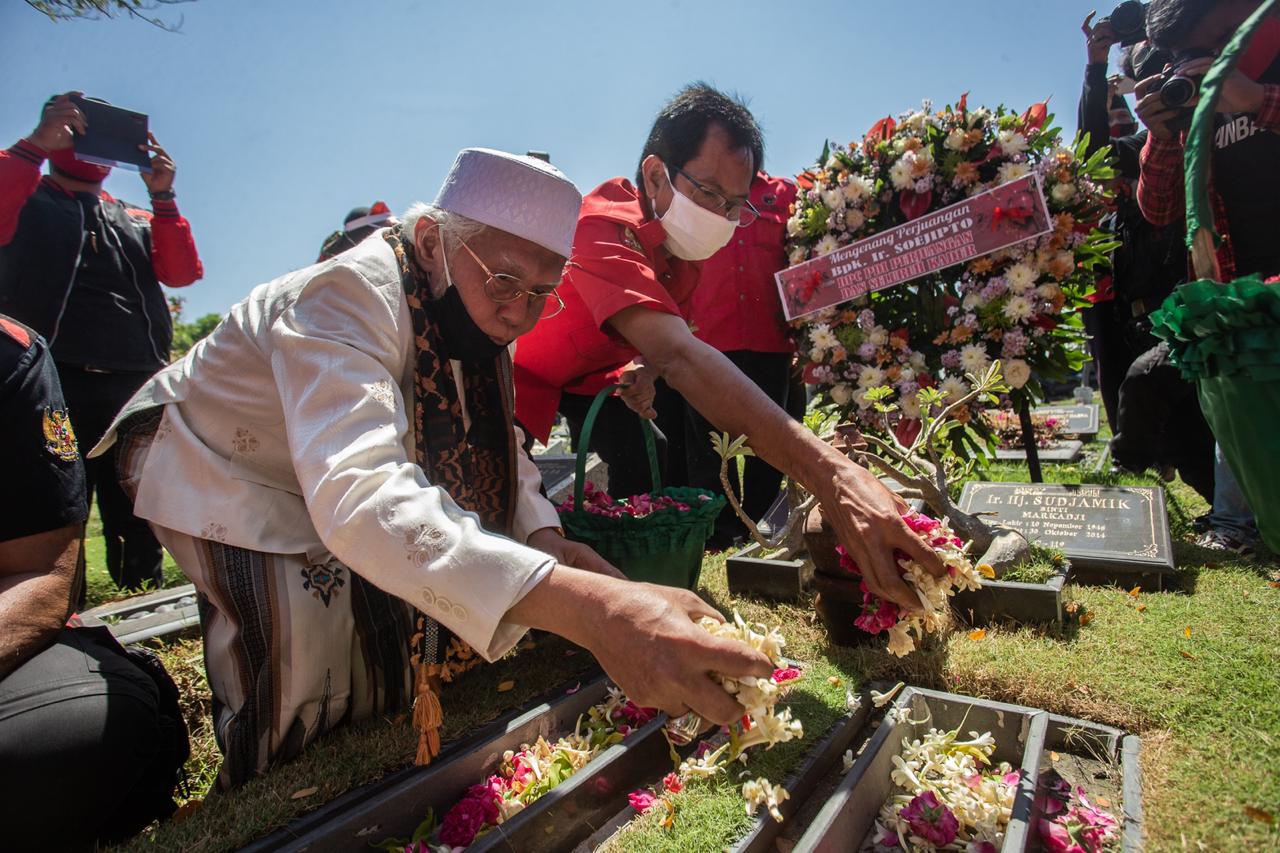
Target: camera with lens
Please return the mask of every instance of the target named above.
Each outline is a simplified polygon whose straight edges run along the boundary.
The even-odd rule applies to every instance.
[[[1189,128],[1193,111],[1192,103],[1199,94],[1202,76],[1193,76],[1182,73],[1180,67],[1195,59],[1213,56],[1213,51],[1196,49],[1183,52],[1174,59],[1172,71],[1165,75],[1159,90],[1162,104],[1171,109],[1181,109],[1177,118],[1167,123],[1169,127],[1177,129]]]
[[[1109,24],[1111,30],[1115,36],[1119,45],[1126,47],[1142,41],[1146,39],[1146,5],[1138,0],[1125,0],[1114,9],[1110,15],[1100,20],[1099,24]]]

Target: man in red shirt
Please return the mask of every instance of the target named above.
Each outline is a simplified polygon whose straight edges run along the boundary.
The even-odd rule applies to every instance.
[[[535,438],[547,439],[557,408],[564,412],[572,395],[589,396],[616,380],[637,356],[720,430],[747,437],[756,455],[800,481],[818,497],[849,555],[866,570],[871,591],[916,611],[920,602],[901,580],[892,556],[896,548],[940,576],[942,562],[901,520],[902,504],[872,475],[790,418],[720,352],[692,335],[687,318],[702,262],[734,238],[739,224],[756,212],[749,198],[761,133],[747,108],[702,83],[685,88],[659,112],[645,144],[636,177],[638,186],[620,177],[606,182],[585,197],[567,270],[558,290],[567,309],[538,325],[518,342],[515,360],[517,418]],[[644,399],[635,406],[653,414]]]
[[[785,248],[786,223],[797,192],[793,183],[760,170],[751,183],[750,200],[757,214],[755,220],[738,230],[728,244],[704,263],[692,301],[690,324],[695,336],[722,353],[776,404],[790,411],[789,391],[794,348],[788,332],[773,274],[788,265]],[[720,460],[708,437],[714,426],[695,410],[684,405],[684,449],[689,485],[721,493]],[[743,482],[736,487],[746,513],[758,522],[779,494],[782,473],[757,457],[747,457]],[[724,508],[709,546],[726,547],[745,534],[741,522],[731,508]],[[763,162],[762,152],[756,152],[756,163]]]

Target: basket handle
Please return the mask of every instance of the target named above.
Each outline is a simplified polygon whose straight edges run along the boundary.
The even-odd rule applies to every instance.
[[[1192,255],[1193,267],[1197,278],[1220,281],[1221,272],[1217,265],[1216,248],[1218,242],[1208,188],[1215,111],[1224,83],[1233,71],[1252,37],[1267,17],[1275,11],[1280,0],[1265,0],[1239,28],[1207,73],[1201,85],[1201,98],[1195,110],[1186,141],[1184,168],[1187,243]]]
[[[584,497],[586,460],[589,454],[590,438],[599,412],[607,398],[621,386],[615,384],[607,386],[597,393],[586,415],[580,435],[580,440],[576,455],[574,491],[574,511],[581,511]],[[648,419],[640,418],[641,427],[648,459],[654,491],[661,489],[661,479],[652,424]]]

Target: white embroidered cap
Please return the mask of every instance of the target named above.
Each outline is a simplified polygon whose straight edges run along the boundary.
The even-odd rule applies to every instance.
[[[557,168],[539,159],[483,148],[469,148],[461,151],[436,197],[436,206],[530,241],[564,257],[569,257],[582,199],[574,184]]]

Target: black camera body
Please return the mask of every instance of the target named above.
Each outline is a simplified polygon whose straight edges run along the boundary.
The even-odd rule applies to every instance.
[[[1098,23],[1108,23],[1119,44],[1124,47],[1130,46],[1146,39],[1146,5],[1138,0],[1124,0],[1109,15]]]
[[[1192,49],[1179,54],[1174,59],[1172,71],[1165,76],[1159,88],[1161,101],[1168,108],[1181,110],[1179,117],[1167,123],[1170,128],[1187,129],[1190,125],[1193,109],[1191,104],[1199,94],[1203,77],[1182,74],[1178,68],[1193,60],[1214,55],[1212,51],[1201,49]]]

